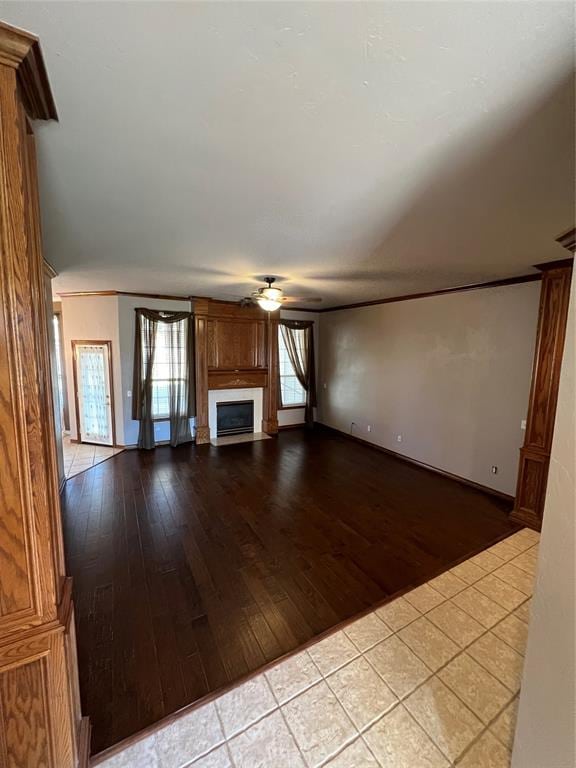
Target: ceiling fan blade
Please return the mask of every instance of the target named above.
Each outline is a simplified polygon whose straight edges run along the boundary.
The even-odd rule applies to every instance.
[[[291,296],[289,297],[284,297],[283,301],[286,302],[311,303],[318,303],[322,302],[322,297],[295,297]]]

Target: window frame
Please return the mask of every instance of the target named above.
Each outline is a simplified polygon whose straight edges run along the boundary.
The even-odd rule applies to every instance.
[[[152,416],[151,421],[154,423],[161,423],[170,421],[170,415],[164,415],[163,414],[156,416]],[[173,381],[185,381],[185,378],[176,378],[172,379],[166,378],[159,378],[155,381],[168,382],[168,384]],[[152,406],[154,402],[154,384],[155,380],[152,376]],[[144,375],[144,371],[141,371],[141,381],[143,381]],[[158,348],[158,336],[161,334],[158,334],[156,340],[156,348]]]
[[[280,372],[281,337],[281,329],[279,324],[278,326],[278,371],[280,391],[280,402],[278,405],[278,410],[294,410],[306,408],[306,391],[302,388],[304,400],[301,404],[290,404],[286,405],[282,404],[282,379],[284,378]],[[292,370],[291,376],[295,377],[294,369],[290,363]],[[288,363],[290,361],[288,357]]]

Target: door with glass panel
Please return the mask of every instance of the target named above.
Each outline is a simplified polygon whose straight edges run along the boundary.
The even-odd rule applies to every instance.
[[[80,442],[108,445],[115,444],[111,352],[111,341],[72,341],[77,415],[78,438]]]

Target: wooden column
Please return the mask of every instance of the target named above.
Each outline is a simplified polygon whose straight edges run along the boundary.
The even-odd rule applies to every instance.
[[[71,583],[65,576],[59,499],[45,297],[38,207],[34,145],[29,119],[57,119],[37,39],[28,33],[0,24],[0,502],[0,765],[12,768],[73,768],[87,760],[89,728],[80,715]]]
[[[262,431],[268,434],[273,435],[278,433],[278,420],[277,416],[279,397],[278,386],[279,388],[278,357],[278,328],[279,312],[274,313],[269,313],[267,327],[267,362],[268,370],[267,385],[264,391],[263,416]]]
[[[208,299],[194,299],[195,354],[196,382],[196,425],[195,440],[197,444],[205,444],[210,442],[208,407],[208,312],[209,304]]]
[[[560,373],[564,344],[573,262],[572,258],[536,266],[543,272],[535,355],[524,445],[520,451],[519,469],[514,510],[511,514],[512,520],[537,530],[541,529],[555,419]],[[575,235],[572,231],[558,240],[564,245],[573,248]]]

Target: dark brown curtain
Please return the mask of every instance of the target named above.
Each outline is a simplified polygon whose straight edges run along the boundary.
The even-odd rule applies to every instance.
[[[164,379],[168,394],[168,417],[170,424],[170,445],[175,446],[192,440],[189,421],[195,414],[194,338],[193,317],[190,312],[169,312],[136,308],[133,398],[133,419],[140,421],[138,448],[155,448],[153,401],[154,379],[154,366],[157,361],[159,332],[162,333],[167,359],[163,359]]]
[[[298,381],[306,393],[305,420],[309,426],[313,426],[313,409],[316,405],[316,390],[313,321],[285,320],[279,320],[279,326],[288,355]],[[281,387],[280,389],[280,401],[281,399]]]

